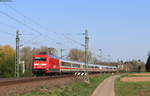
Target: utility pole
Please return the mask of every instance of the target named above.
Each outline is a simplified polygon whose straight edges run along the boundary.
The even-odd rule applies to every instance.
[[[61,59],[63,58],[63,54],[62,54],[65,49],[60,48],[62,49],[60,49],[60,53],[61,57],[60,55]]]
[[[15,77],[19,77],[19,42],[20,40],[19,35],[19,31],[17,29],[16,34],[16,49],[15,62]]]
[[[48,55],[51,55],[51,50],[52,49],[48,48]]]
[[[102,49],[99,49],[100,54],[97,56],[101,59],[99,60],[102,61]]]
[[[85,30],[85,34],[84,32],[85,38],[85,45],[84,43],[85,51],[85,69],[87,76],[86,80],[88,81],[86,82],[89,82],[88,71],[88,47],[89,43],[88,30]]]

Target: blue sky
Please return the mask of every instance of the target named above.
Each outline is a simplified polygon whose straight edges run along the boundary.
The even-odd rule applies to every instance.
[[[91,51],[96,55],[98,54],[98,49],[103,49],[103,59],[106,60],[110,59],[116,61],[117,59],[124,60],[140,59],[146,62],[148,52],[150,51],[150,37],[149,39],[150,33],[150,11],[149,13],[150,7],[150,0],[13,0],[13,2],[6,3],[7,5],[0,3],[0,11],[4,12],[15,18],[20,21],[30,26],[38,31],[38,32],[32,31],[30,29],[0,13],[0,45],[9,44],[15,47],[15,32],[18,28],[21,32],[21,42],[23,46],[31,46],[35,47],[44,46],[54,47],[58,49],[63,48],[67,50],[71,48],[76,48],[83,49],[83,47],[79,44],[84,42],[83,36],[82,34],[86,28],[89,30],[90,42],[89,46]],[[19,13],[12,10],[8,5],[16,9]],[[24,17],[20,14],[23,14],[27,17]],[[38,24],[33,23],[34,20]],[[76,43],[70,39],[77,41]],[[43,34],[41,35],[38,33],[39,32]],[[10,35],[6,33],[12,33]]]

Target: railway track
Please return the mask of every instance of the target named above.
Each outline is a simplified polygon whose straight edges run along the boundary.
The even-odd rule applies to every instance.
[[[67,77],[65,78],[73,77],[76,75],[70,74],[67,75],[61,75],[47,76],[34,77],[30,77],[16,78],[6,78],[0,79],[0,87],[5,86],[14,85],[17,84],[15,85],[26,83],[34,82],[38,81],[51,80],[60,78],[64,78]],[[93,74],[89,74],[89,76],[95,75]]]
[[[72,75],[68,74],[70,75],[51,76],[39,77],[32,77],[20,78],[4,79],[0,79],[0,87],[1,93],[0,91],[0,96],[15,96],[19,94],[25,93],[33,91],[39,91],[41,89],[45,88],[50,90],[56,88],[63,88],[65,86],[74,82],[78,82],[83,81],[81,80],[83,79],[78,76]],[[100,74],[89,74],[89,78],[90,76],[91,78]]]
[[[55,79],[69,77],[73,77],[73,75],[58,75],[54,76],[47,76],[35,77],[31,77],[17,78],[12,78],[8,79],[10,78],[0,80],[0,88],[2,86],[6,86],[18,84],[26,83],[39,81],[46,80]]]

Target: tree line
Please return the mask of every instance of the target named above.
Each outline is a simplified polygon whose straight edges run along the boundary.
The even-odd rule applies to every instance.
[[[58,56],[58,51],[54,48],[49,48],[45,46],[38,48],[34,48],[27,46],[29,47],[25,47],[21,48],[19,53],[20,57],[20,61],[23,61],[25,66],[25,72],[23,73],[21,72],[22,70],[22,66],[20,63],[20,71],[21,76],[32,76],[32,65],[33,55],[40,54],[49,54],[53,55]],[[15,63],[15,49],[9,45],[1,45],[0,48],[0,77],[14,77]],[[120,71],[136,72],[145,71],[145,66],[144,62],[143,62],[139,60],[135,60],[123,62],[124,61],[112,62],[105,62],[98,59],[92,52],[88,51],[87,55],[88,61],[88,63],[95,64],[105,65],[116,66],[118,67]],[[79,50],[81,49],[72,48],[74,49],[70,49],[68,54],[66,58],[67,59],[81,62],[85,62],[85,54],[84,50]],[[147,71],[150,71],[150,57],[149,57],[148,61],[149,63],[146,64],[146,67]],[[147,69],[148,67],[149,69]]]

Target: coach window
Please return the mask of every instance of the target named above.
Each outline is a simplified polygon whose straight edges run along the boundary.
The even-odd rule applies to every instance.
[[[72,64],[72,67],[75,67],[75,64]]]
[[[72,67],[76,67],[76,64],[72,64]]]
[[[64,66],[64,63],[66,62],[61,62],[61,66]]]
[[[80,68],[80,65],[78,64],[77,63],[77,67]]]
[[[84,68],[87,68],[85,67],[87,66],[83,65]]]
[[[72,64],[73,67],[80,68],[80,65],[78,64]]]
[[[61,65],[64,66],[71,66],[71,64],[66,62],[62,62]]]

